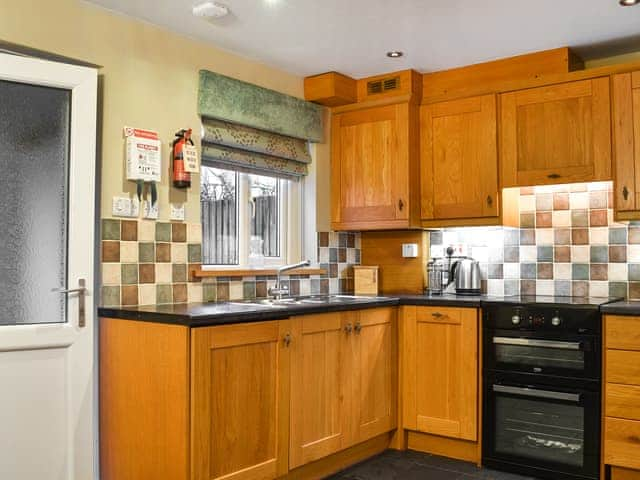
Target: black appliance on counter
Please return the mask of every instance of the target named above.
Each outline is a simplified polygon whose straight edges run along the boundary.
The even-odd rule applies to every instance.
[[[483,466],[547,479],[590,480],[599,478],[600,452],[601,368],[601,317],[599,306],[615,299],[590,299],[571,297],[522,297],[506,302],[487,302],[483,307]]]

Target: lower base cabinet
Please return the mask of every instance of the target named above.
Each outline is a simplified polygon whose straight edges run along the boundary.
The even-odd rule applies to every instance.
[[[304,316],[284,320],[192,328],[182,326],[114,319],[100,319],[101,465],[103,480],[133,480],[157,478],[176,480],[267,480],[282,477],[301,478],[320,477],[322,472],[313,462],[337,453],[336,465],[346,466],[349,458],[360,460],[372,449],[379,451],[387,445],[382,436],[396,428],[397,368],[397,341],[396,308],[378,308],[356,311]]]
[[[325,314],[301,317],[293,320],[291,351],[291,439],[289,457],[289,465],[291,470],[392,430],[396,427],[396,373],[397,353],[395,308],[384,308],[336,314]]]
[[[403,320],[402,350],[404,357],[402,370],[403,378],[404,412],[403,427],[409,430],[473,442],[478,441],[478,311],[473,308],[431,307],[401,307]]]

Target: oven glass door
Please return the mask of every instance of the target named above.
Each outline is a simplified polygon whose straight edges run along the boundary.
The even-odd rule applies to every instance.
[[[599,393],[544,386],[533,386],[493,380],[485,385],[487,398],[485,422],[485,454],[493,459],[546,470],[596,478],[599,464]]]
[[[511,331],[504,331],[496,330],[485,334],[485,364],[487,368],[494,370],[585,378],[600,379],[599,346],[595,337],[587,336],[569,336],[559,339],[532,332],[523,334]]]

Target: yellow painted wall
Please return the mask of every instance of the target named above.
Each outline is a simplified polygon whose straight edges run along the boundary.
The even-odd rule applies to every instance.
[[[201,42],[182,37],[157,27],[109,12],[79,0],[0,0],[0,40],[19,44],[100,65],[103,89],[102,102],[102,217],[111,216],[111,198],[124,192],[135,192],[135,186],[124,179],[122,127],[126,125],[155,130],[160,133],[163,144],[163,180],[159,189],[160,219],[168,219],[168,201],[187,202],[187,222],[199,222],[199,189],[197,177],[188,193],[169,188],[168,176],[170,145],[176,131],[183,127],[192,127],[199,135],[199,120],[197,113],[198,70],[204,69],[210,70],[299,97],[303,97],[303,83],[301,78],[226,52]],[[326,159],[319,158],[323,165],[329,164]]]

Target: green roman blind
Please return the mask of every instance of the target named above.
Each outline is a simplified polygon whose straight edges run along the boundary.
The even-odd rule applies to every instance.
[[[199,111],[202,121],[202,160],[204,165],[284,178],[295,179],[306,175],[311,159],[309,143],[323,141],[322,107],[306,101],[208,71],[200,71]]]

